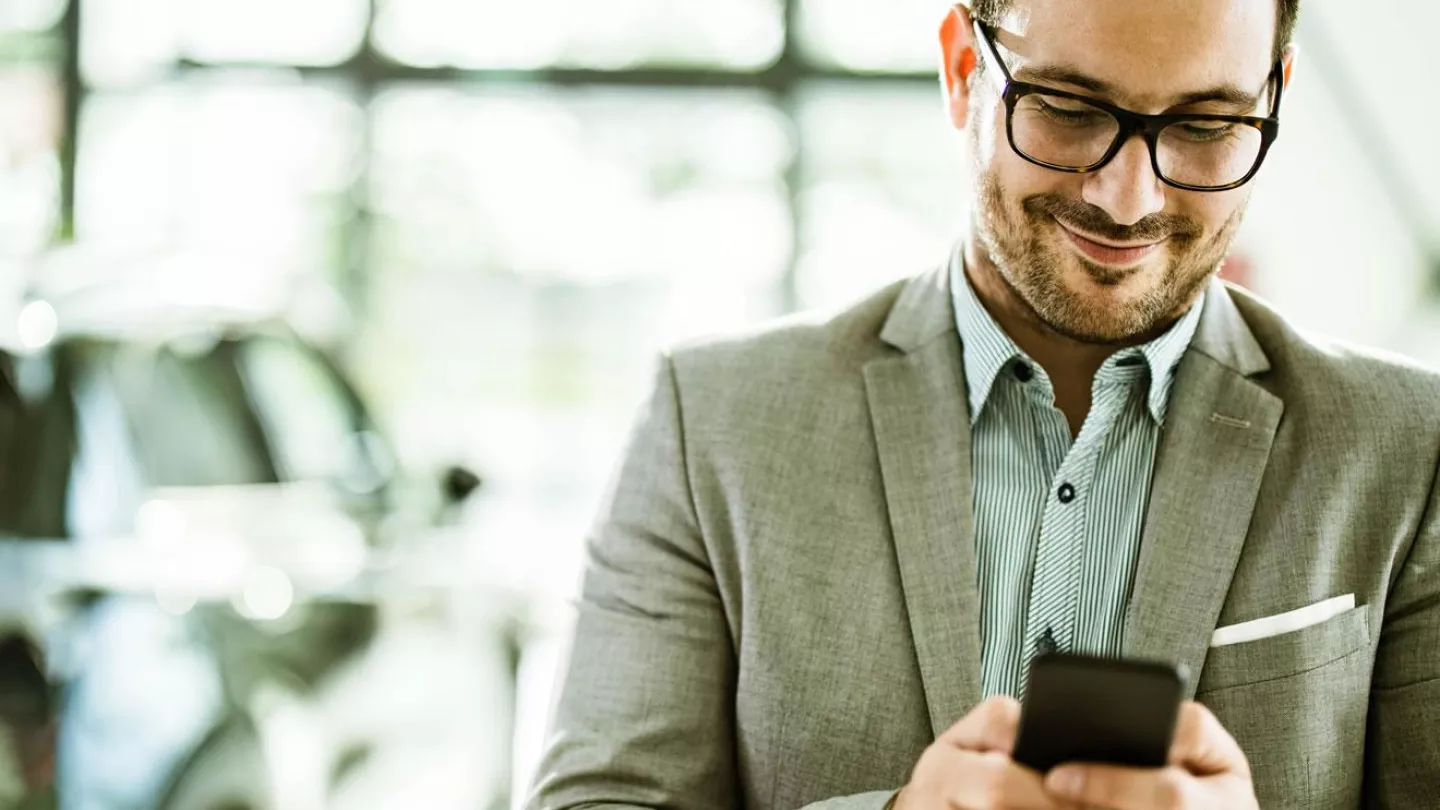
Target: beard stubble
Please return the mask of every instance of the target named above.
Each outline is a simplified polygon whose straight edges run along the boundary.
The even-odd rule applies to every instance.
[[[1027,308],[1039,324],[1077,342],[1104,345],[1128,344],[1157,333],[1180,316],[1218,271],[1228,252],[1247,206],[1241,205],[1219,230],[1207,237],[1202,225],[1187,216],[1153,213],[1126,227],[1118,224],[1098,207],[1052,192],[1028,196],[1012,207],[1005,197],[997,178],[990,172],[983,173],[976,217],[981,246],[1012,295]],[[1066,262],[1075,262],[1098,287],[1114,287],[1147,270],[1144,266],[1129,268],[1106,267],[1055,245],[1049,237],[1058,229],[1057,220],[1080,232],[1117,242],[1151,242],[1166,239],[1167,260],[1159,279],[1120,306],[1094,301],[1069,288],[1064,277]]]

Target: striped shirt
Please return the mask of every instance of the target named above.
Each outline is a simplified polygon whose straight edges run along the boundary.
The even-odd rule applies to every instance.
[[[963,353],[972,436],[973,507],[981,616],[983,694],[1022,696],[1031,657],[1048,649],[1113,656],[1121,653],[1124,617],[1134,577],[1157,443],[1168,405],[1175,370],[1195,332],[1204,303],[1203,297],[1168,331],[1151,342],[1117,352],[1103,363],[1093,382],[1091,410],[1074,440],[1064,414],[1055,406],[1054,391],[1046,371],[1019,348],[981,304],[964,273],[959,250],[951,265],[954,304]]]

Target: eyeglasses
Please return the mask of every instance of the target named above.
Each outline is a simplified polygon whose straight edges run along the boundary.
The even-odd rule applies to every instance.
[[[1006,109],[1007,138],[1015,152],[1029,162],[1056,171],[1084,174],[1102,169],[1135,134],[1145,137],[1156,176],[1169,186],[1192,191],[1225,191],[1244,185],[1256,174],[1279,130],[1278,115],[1284,78],[1282,62],[1277,61],[1266,84],[1274,84],[1273,102],[1269,117],[1210,114],[1138,114],[1090,97],[1014,80],[999,53],[991,28],[977,21],[974,27],[1004,79],[1002,96]]]

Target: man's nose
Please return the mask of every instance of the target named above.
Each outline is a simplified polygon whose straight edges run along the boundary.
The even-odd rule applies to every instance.
[[[1165,186],[1153,170],[1148,144],[1137,134],[1126,141],[1117,155],[1101,169],[1088,175],[1084,184],[1083,199],[1102,209],[1118,224],[1124,226],[1132,225],[1148,215],[1163,210],[1165,203]]]

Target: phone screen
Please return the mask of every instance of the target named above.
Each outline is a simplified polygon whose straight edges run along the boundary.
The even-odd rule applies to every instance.
[[[1173,738],[1187,675],[1183,666],[1156,662],[1053,653],[1036,659],[1032,664],[1013,760],[1042,773],[1064,762],[1092,762],[1144,767],[1164,767]]]

